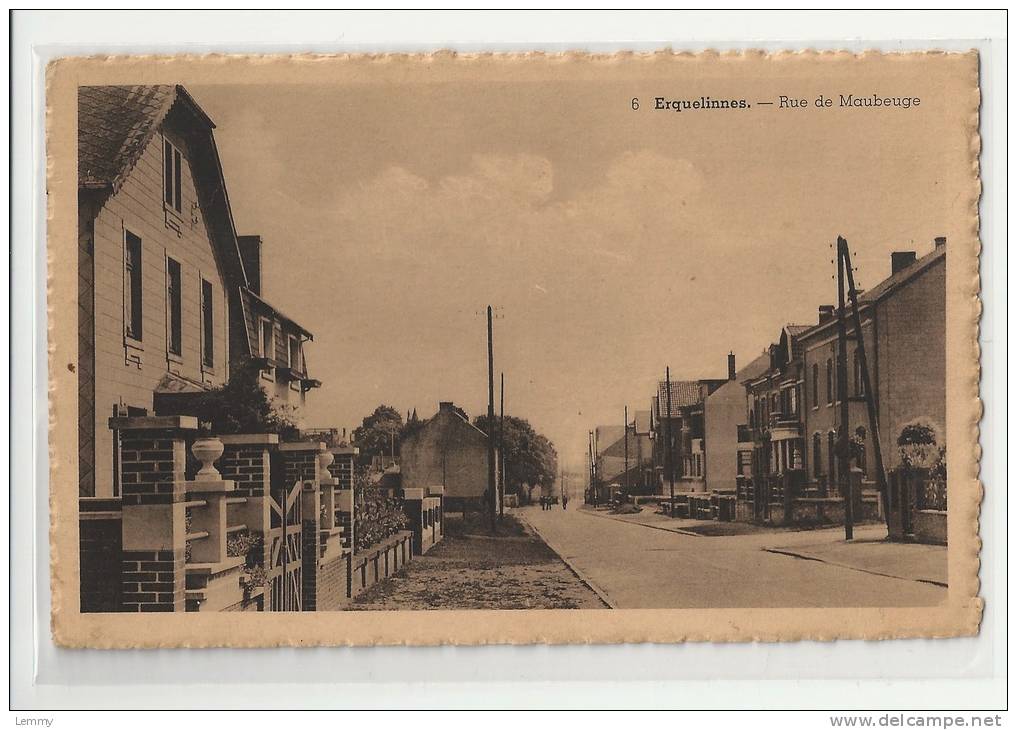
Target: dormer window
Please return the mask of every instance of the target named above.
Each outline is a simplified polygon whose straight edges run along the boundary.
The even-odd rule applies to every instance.
[[[275,354],[274,327],[272,321],[265,318],[261,318],[260,323],[260,356],[267,360],[274,360]]]
[[[178,213],[182,212],[182,154],[169,140],[164,140],[164,204]]]
[[[288,339],[288,367],[295,373],[303,374],[302,355],[302,351],[300,339],[296,336],[290,335]]]

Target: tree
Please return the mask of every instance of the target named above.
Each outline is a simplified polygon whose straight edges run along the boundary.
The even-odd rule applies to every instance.
[[[554,480],[558,471],[556,450],[550,440],[535,430],[526,419],[506,415],[504,419],[504,459],[506,463],[505,484],[506,493],[525,494],[525,499],[530,500],[533,489],[540,485],[550,485]],[[474,423],[479,429],[490,435],[487,415],[475,417]],[[494,420],[493,437],[497,446],[500,430],[500,419],[496,416]]]
[[[244,433],[278,433],[283,441],[297,439],[299,432],[292,417],[292,407],[272,402],[260,384],[259,371],[256,367],[245,367],[232,375],[224,385],[211,389],[181,403],[180,407],[175,409],[170,405],[163,411],[168,414],[174,410],[196,416],[202,429],[217,435]]]
[[[361,460],[365,463],[370,463],[372,457],[398,454],[399,441],[403,428],[403,417],[394,407],[382,404],[377,407],[371,414],[363,418],[362,425],[356,428],[353,433],[353,441],[360,449]]]

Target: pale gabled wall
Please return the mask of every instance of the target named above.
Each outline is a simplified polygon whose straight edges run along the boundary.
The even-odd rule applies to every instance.
[[[95,481],[93,493],[97,496],[112,496],[112,435],[107,426],[114,402],[152,410],[154,389],[164,375],[170,371],[196,381],[220,385],[228,376],[228,307],[223,275],[218,265],[201,210],[196,207],[197,200],[187,144],[171,129],[163,129],[152,138],[119,190],[104,203],[94,222],[93,255],[94,284],[95,428]],[[142,266],[143,336],[140,351],[126,348],[124,332],[124,232],[126,228],[142,238]],[[183,154],[182,197],[179,232],[168,225],[163,200],[163,131]],[[182,285],[182,358],[169,357],[166,262],[167,255],[180,262]],[[200,347],[201,329],[201,278],[212,283],[214,306],[214,366],[210,369],[202,368]]]

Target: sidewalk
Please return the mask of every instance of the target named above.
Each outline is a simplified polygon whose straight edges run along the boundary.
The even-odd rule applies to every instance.
[[[606,510],[596,510],[584,506],[578,512],[584,515],[694,537],[723,537],[746,548],[754,548],[778,555],[820,562],[876,575],[916,581],[947,587],[947,548],[943,546],[908,543],[887,542],[885,525],[869,523],[855,526],[853,542],[845,542],[843,525],[803,530],[790,527],[769,527],[736,522],[725,522],[672,518],[649,509],[633,514],[613,514]]]
[[[683,518],[672,518],[657,511],[650,506],[644,507],[641,512],[628,514],[614,514],[605,509],[598,509],[584,505],[578,510],[580,514],[619,521],[696,537],[737,536],[759,534],[772,534],[779,531],[788,531],[789,528],[772,528],[739,522],[721,522],[713,520],[702,520]]]
[[[858,535],[856,528],[856,539],[849,543],[843,540],[843,536],[835,540],[826,535],[827,539],[810,544],[798,544],[782,547],[764,548],[769,552],[816,561],[878,575],[917,581],[947,587],[948,579],[947,547],[943,546],[912,543],[889,542],[885,540],[885,528],[880,537]]]

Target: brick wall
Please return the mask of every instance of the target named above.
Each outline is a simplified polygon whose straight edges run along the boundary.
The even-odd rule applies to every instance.
[[[270,476],[270,460],[269,451],[264,444],[237,444],[225,443],[223,455],[216,464],[224,479],[232,479],[235,483],[235,497],[264,497]]]
[[[327,561],[322,561],[318,568],[319,572],[317,598],[317,611],[328,611],[341,610],[348,602],[347,585],[350,555],[346,554]]]
[[[95,275],[91,295],[85,286],[80,290],[94,314],[94,366],[97,376],[94,391],[95,444],[94,448],[95,484],[82,487],[96,496],[112,496],[113,438],[106,424],[114,402],[150,410],[153,406],[153,391],[165,373],[172,371],[191,379],[219,384],[227,378],[228,306],[223,281],[200,209],[191,210],[197,199],[189,162],[185,162],[182,177],[183,218],[179,233],[168,225],[163,205],[163,136],[155,135],[117,193],[108,199],[94,220],[92,267]],[[143,335],[141,351],[132,350],[133,362],[128,359],[124,336],[124,230],[129,230],[142,239]],[[180,261],[182,278],[182,357],[171,357],[167,350],[166,256]],[[200,349],[200,282],[203,277],[213,285],[215,308],[214,348],[215,364],[211,371],[202,369]],[[171,129],[165,132],[186,158],[190,155],[186,142]],[[89,306],[82,311],[87,317]]]
[[[186,462],[185,439],[197,424],[192,417],[163,418],[117,419],[109,425],[119,428],[121,433],[123,489],[123,549],[121,565],[122,603],[124,611],[183,611],[185,607],[185,575],[184,474]]]
[[[121,610],[122,524],[117,501],[100,515],[83,509],[79,528],[80,612],[112,612]]]
[[[184,547],[179,549],[160,551],[124,551],[122,555],[122,602],[124,611],[133,612],[163,612],[184,611],[185,605],[184,567],[185,563]]]

